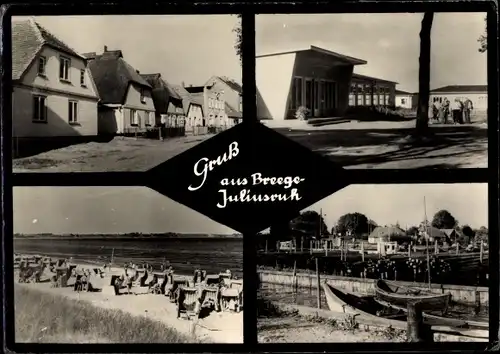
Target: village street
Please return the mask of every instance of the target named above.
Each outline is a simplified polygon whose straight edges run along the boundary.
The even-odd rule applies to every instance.
[[[41,153],[37,155],[13,160],[13,172],[111,172],[144,171],[156,166],[210,138],[212,134],[170,138],[163,141],[155,140],[118,137],[106,143],[100,143],[94,142],[83,144],[74,145]]]
[[[487,123],[481,123],[458,125],[449,125],[437,124],[431,125],[431,130],[434,135],[433,139],[430,143],[416,144],[408,143],[405,138],[412,134],[415,128],[415,119],[407,121],[397,122],[358,122],[354,121],[320,127],[305,126],[299,129],[274,128],[279,132],[314,151],[324,155],[348,169],[366,168],[370,169],[403,168],[487,168],[488,146]]]

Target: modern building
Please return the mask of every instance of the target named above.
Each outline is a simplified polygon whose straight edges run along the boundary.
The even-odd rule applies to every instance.
[[[14,20],[12,24],[12,133],[17,142],[21,140],[68,138],[72,139],[97,136],[98,132],[98,124],[97,111],[99,96],[85,58],[44,28],[33,19],[19,21]]]
[[[308,48],[285,52],[260,55],[256,56],[257,113],[258,119],[271,119],[275,120],[294,119],[295,113],[299,107],[306,107],[310,112],[309,117],[330,117],[343,115],[349,106],[372,105],[394,105],[395,82],[375,78],[363,75],[353,74],[355,66],[367,64],[367,61],[338,53],[314,46]]]
[[[395,106],[398,108],[402,108],[411,109],[415,107],[417,102],[416,101],[416,96],[412,93],[400,90],[396,90],[395,93]]]
[[[349,95],[349,106],[395,106],[395,94],[397,82],[377,78],[353,73],[351,83],[351,87]]]
[[[144,133],[155,126],[155,109],[151,85],[141,77],[140,72],[125,61],[121,50],[109,50],[106,45],[102,54],[98,55],[94,52],[84,54],[89,61],[89,66],[97,87],[101,100],[99,107],[99,134],[122,135]]]

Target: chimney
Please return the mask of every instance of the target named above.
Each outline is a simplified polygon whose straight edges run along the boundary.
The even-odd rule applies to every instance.
[[[193,87],[192,83],[191,85],[190,83],[189,87]]]
[[[181,84],[183,88],[185,87],[185,83],[186,82],[182,81]]]
[[[107,52],[108,50],[108,49],[107,45],[104,45],[104,52]]]
[[[137,74],[140,74],[140,71],[138,70],[136,70]]]

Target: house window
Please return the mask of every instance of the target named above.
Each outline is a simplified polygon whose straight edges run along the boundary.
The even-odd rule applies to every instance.
[[[39,59],[38,64],[38,75],[43,76],[45,76],[46,72],[45,73],[46,62],[46,58],[43,56],[42,55]]]
[[[390,98],[389,94],[386,94],[385,97],[385,105],[388,106],[390,105]]]
[[[35,122],[47,122],[47,106],[46,104],[47,98],[43,96],[33,96],[33,114],[32,121]]]
[[[133,109],[131,109],[130,112],[130,125],[133,126],[138,126],[139,124],[139,119],[137,111]]]
[[[68,108],[68,122],[71,123],[77,123],[78,115],[78,105],[77,101],[69,101]]]
[[[243,97],[239,96],[239,112],[242,112],[243,111],[242,104],[242,98]]]
[[[85,74],[85,70],[80,70],[80,84],[83,88],[84,87],[86,86]]]
[[[62,57],[61,55],[60,60],[59,76],[61,80],[70,81],[70,59],[65,57]]]
[[[404,98],[401,99],[401,104],[404,105],[406,104],[406,99]]]
[[[151,125],[150,121],[150,117],[149,112],[145,112],[145,126],[149,126]]]
[[[140,90],[140,101],[143,103],[145,103],[145,91],[142,87]]]

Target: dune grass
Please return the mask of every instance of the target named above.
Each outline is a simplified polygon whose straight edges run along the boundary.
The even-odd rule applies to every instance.
[[[142,316],[134,316],[120,310],[112,310],[99,308],[86,301],[78,301],[21,286],[15,284],[15,324],[16,342],[58,343],[198,343],[194,336],[187,336],[161,323]]]

